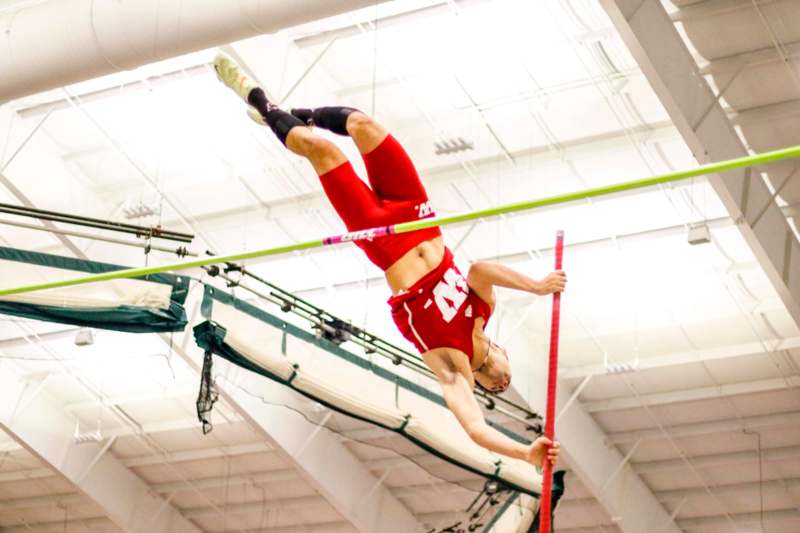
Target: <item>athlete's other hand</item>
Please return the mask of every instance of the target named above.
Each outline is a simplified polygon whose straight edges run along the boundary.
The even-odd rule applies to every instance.
[[[564,271],[558,270],[549,274],[539,282],[539,286],[536,294],[541,295],[545,295],[563,291],[566,283],[566,275]]]
[[[546,457],[552,465],[556,465],[560,451],[560,445],[558,441],[554,442],[545,437],[538,437],[529,447],[526,453],[525,460],[535,466],[544,466],[544,458]]]

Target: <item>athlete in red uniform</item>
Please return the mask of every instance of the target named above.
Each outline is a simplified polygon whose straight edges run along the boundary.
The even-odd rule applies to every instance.
[[[465,278],[454,263],[452,252],[443,244],[441,230],[437,227],[354,242],[383,270],[393,295],[389,300],[394,321],[405,337],[414,344],[441,384],[446,403],[469,435],[479,445],[501,454],[541,465],[547,456],[553,464],[558,459],[559,445],[541,437],[526,447],[488,426],[473,393],[475,382],[490,391],[502,392],[510,385],[510,370],[506,351],[492,342],[483,331],[495,305],[494,286],[505,287],[543,295],[563,290],[566,280],[564,273],[557,270],[539,282],[497,263],[474,262]],[[350,232],[435,216],[425,190],[410,159],[402,147],[382,126],[366,115],[352,108],[330,107],[284,111],[268,101],[264,92],[227,56],[219,55],[214,62],[219,78],[250,105],[248,112],[254,120],[270,127],[289,150],[308,159],[319,176],[326,194]],[[335,144],[313,133],[311,124],[352,138],[363,157],[369,180],[369,186],[357,176],[348,160]]]

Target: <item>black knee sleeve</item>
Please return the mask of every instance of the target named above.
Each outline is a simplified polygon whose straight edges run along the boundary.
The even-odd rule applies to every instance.
[[[324,107],[313,109],[292,109],[292,114],[300,120],[307,124],[312,124],[328,130],[340,135],[349,136],[346,126],[349,115],[359,110],[353,108],[333,106],[334,107]]]
[[[305,123],[306,125],[311,126],[314,124],[313,117],[314,110],[305,108],[291,108],[291,114],[297,118]]]
[[[286,146],[286,139],[290,131],[295,127],[306,125],[303,121],[299,119],[268,101],[267,97],[262,89],[257,87],[251,90],[248,96],[248,102],[258,111],[281,142]]]

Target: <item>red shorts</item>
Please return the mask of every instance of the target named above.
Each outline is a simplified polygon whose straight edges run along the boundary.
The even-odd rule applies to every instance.
[[[349,162],[345,163],[321,176],[320,180],[327,196],[349,231],[353,231],[396,224],[434,216],[427,195],[414,166],[406,152],[393,136],[389,135],[377,148],[363,156],[369,180],[370,187],[360,179]],[[416,245],[442,235],[440,229],[436,227],[410,232],[390,235],[367,240],[355,241],[356,245],[362,248],[371,261],[383,270],[387,269]]]

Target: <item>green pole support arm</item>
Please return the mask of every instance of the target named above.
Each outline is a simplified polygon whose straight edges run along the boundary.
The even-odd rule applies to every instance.
[[[672,172],[647,178],[527,201],[519,202],[456,215],[418,220],[385,227],[367,229],[321,239],[317,239],[274,248],[244,252],[223,256],[215,256],[156,266],[127,269],[50,282],[0,289],[0,297],[36,291],[125,278],[142,277],[167,272],[174,272],[222,263],[243,261],[256,258],[278,255],[351,241],[373,238],[394,233],[404,233],[437,226],[442,226],[571,202],[680,181],[688,178],[770,163],[800,157],[800,145],[777,150],[709,164],[686,170]]]

